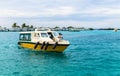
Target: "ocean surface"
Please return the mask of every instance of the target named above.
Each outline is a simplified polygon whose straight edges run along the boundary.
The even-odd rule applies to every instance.
[[[26,49],[22,49],[18,48],[17,41],[18,43],[19,33],[17,32],[0,32],[0,76],[120,76],[120,31],[117,32],[101,30],[95,30],[94,31],[90,31],[70,32],[60,32],[63,34],[64,38],[65,39],[69,40],[71,44],[63,53],[49,52],[37,52]]]

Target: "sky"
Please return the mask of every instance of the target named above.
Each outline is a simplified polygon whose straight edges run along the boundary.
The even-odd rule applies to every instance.
[[[16,22],[18,25],[22,25],[24,23],[25,23],[29,25],[33,25],[37,27],[42,27],[40,26],[47,27],[52,27],[57,26],[61,27],[68,26],[82,27],[103,28],[113,27],[116,28],[120,28],[120,0],[1,0],[0,3],[0,26],[5,27],[11,27],[14,22]]]

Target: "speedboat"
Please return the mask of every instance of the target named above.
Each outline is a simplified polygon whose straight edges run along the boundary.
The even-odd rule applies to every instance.
[[[62,52],[70,45],[69,41],[63,39],[63,38],[62,34],[55,31],[51,31],[50,29],[46,31],[40,31],[36,29],[35,31],[20,32],[18,44],[20,47],[25,48],[31,49],[36,51],[40,51],[55,52]]]

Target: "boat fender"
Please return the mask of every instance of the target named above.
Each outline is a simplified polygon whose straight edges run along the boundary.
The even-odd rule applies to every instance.
[[[43,49],[45,45],[45,40],[41,46],[41,49]]]
[[[45,50],[47,50],[49,43],[48,41],[45,48]]]
[[[34,47],[34,49],[36,49],[40,43],[38,41]]]
[[[53,46],[53,50],[54,49],[57,47],[58,43],[57,41]]]

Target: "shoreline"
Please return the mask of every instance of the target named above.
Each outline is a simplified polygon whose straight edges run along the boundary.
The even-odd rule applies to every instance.
[[[52,30],[55,31],[61,31],[74,32],[78,32],[83,31],[87,31],[100,30],[105,30],[109,31],[110,30],[115,30],[113,29],[93,29],[91,30],[80,30],[76,31],[66,30]],[[26,32],[24,31],[12,31],[10,30],[11,31],[6,30],[8,31],[4,30],[0,30],[0,32]],[[25,30],[28,31],[35,31],[33,30]],[[45,30],[40,30],[43,31]],[[120,30],[119,28],[118,30]]]

